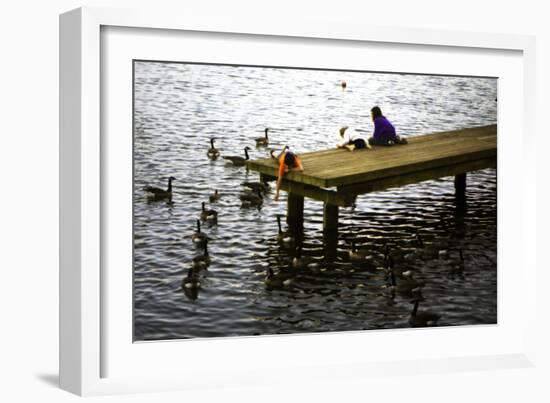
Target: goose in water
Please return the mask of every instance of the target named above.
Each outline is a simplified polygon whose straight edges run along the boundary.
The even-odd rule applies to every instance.
[[[142,189],[146,192],[146,197],[152,198],[156,200],[164,199],[173,197],[172,196],[172,181],[177,179],[171,176],[168,179],[168,187],[166,190],[156,187],[150,186],[146,186]]]
[[[266,276],[264,282],[268,288],[272,289],[281,288],[288,286],[292,283],[292,278],[287,276],[281,275],[283,274],[275,275],[272,269],[269,266],[267,269]]]
[[[258,190],[264,193],[267,193],[270,189],[269,185],[265,182],[244,182],[240,185],[247,187],[252,190],[254,191],[258,191]]]
[[[211,210],[206,210],[205,206],[205,202],[202,202],[201,219],[204,221],[217,221],[217,217],[218,215],[217,211],[210,209]]]
[[[342,80],[340,85],[341,85],[343,91],[347,88],[347,84],[346,81]]]
[[[302,247],[301,245],[297,247],[295,256],[293,258],[291,262],[291,266],[295,269],[300,269],[306,266],[309,262],[308,258],[302,257]]]
[[[404,294],[407,295],[419,293],[421,292],[421,288],[423,284],[415,280],[412,276],[404,277],[400,279],[399,283],[397,283],[394,271],[390,269],[387,275],[388,275],[391,281],[391,285],[388,288],[395,291],[400,294]]]
[[[422,312],[418,312],[418,308],[420,299],[414,299],[414,306],[409,319],[409,324],[413,327],[419,327],[436,326],[438,321],[441,316],[437,314],[427,311]]]
[[[204,246],[204,254],[202,255],[195,256],[192,260],[192,268],[196,270],[206,269],[210,264],[211,260],[208,251],[207,247],[208,241],[209,240],[205,239]]]
[[[190,268],[187,275],[182,281],[182,288],[187,289],[192,289],[197,290],[200,286],[200,282],[197,273],[194,272],[192,268]]]
[[[211,147],[208,149],[207,154],[208,158],[212,159],[216,159],[219,157],[220,153],[219,149],[215,148],[214,143],[215,138],[211,138],[210,141]]]
[[[247,163],[245,162],[250,159],[248,152],[250,149],[247,145],[244,149],[245,157],[237,156],[223,156],[223,157],[227,162],[231,163],[235,166],[243,166]]]
[[[264,137],[261,137],[255,138],[256,146],[266,146],[269,144],[269,140],[268,135],[269,128],[265,128],[264,133]]]
[[[258,206],[262,205],[263,201],[263,199],[262,194],[260,190],[257,190],[256,193],[245,193],[240,195],[240,199],[242,202],[242,206]]]
[[[219,200],[221,196],[221,195],[216,188],[214,194],[210,195],[209,198],[210,203],[213,203]]]
[[[277,215],[278,232],[277,239],[277,240],[280,244],[288,246],[290,244],[294,242],[294,237],[291,236],[288,231],[282,231],[282,229],[280,215]]]
[[[197,220],[197,232],[193,233],[192,238],[191,238],[193,243],[198,246],[203,246],[207,239],[207,235],[205,233],[201,232],[200,220]]]
[[[414,244],[416,245],[416,249],[413,251],[405,255],[404,257],[406,260],[427,259],[433,259],[438,257],[439,248],[434,243],[427,245],[425,244],[421,235],[417,232],[415,236]]]
[[[360,252],[357,250],[355,240],[352,240],[352,246],[351,250],[349,250],[348,254],[349,256],[349,260],[355,262],[365,262],[369,259],[368,258],[367,254],[364,252]]]
[[[449,273],[450,276],[454,276],[456,275],[460,277],[463,277],[464,271],[464,258],[462,249],[459,249],[459,255],[460,259],[459,261],[454,263],[452,268]]]

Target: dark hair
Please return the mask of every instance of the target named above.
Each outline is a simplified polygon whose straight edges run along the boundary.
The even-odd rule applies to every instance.
[[[288,166],[294,164],[294,161],[296,157],[291,151],[287,151],[285,154],[284,160],[284,164]]]
[[[372,117],[375,118],[384,116],[382,114],[382,113],[381,109],[377,106],[375,106],[371,109]]]

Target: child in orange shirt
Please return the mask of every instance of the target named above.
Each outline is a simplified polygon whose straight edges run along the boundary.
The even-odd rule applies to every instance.
[[[297,170],[301,172],[304,170],[302,164],[297,155],[296,155],[290,151],[284,151],[278,156],[279,164],[279,168],[276,189],[275,201],[278,201],[280,187],[284,174],[290,170]]]

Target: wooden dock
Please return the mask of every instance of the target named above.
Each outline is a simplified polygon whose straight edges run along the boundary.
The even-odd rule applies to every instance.
[[[288,208],[287,221],[289,225],[299,229],[303,224],[303,198],[307,197],[324,203],[324,229],[326,234],[337,232],[338,220],[338,207],[345,207],[353,205],[357,195],[449,176],[455,176],[455,186],[457,198],[465,198],[466,173],[496,166],[497,154],[497,125],[491,125],[410,137],[408,145],[376,146],[369,150],[356,150],[351,152],[346,149],[332,149],[299,154],[305,172],[290,172],[285,175],[281,188],[288,192]],[[271,158],[247,161],[248,168],[260,173],[262,180],[276,179],[278,166],[277,161]]]

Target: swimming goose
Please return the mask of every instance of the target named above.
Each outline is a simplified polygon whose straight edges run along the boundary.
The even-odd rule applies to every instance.
[[[395,274],[393,270],[390,269],[387,275],[391,279],[391,284],[388,288],[394,290],[398,293],[407,295],[421,292],[421,288],[423,284],[415,280],[412,276],[404,277],[400,279],[399,283],[396,282]]]
[[[167,198],[171,198],[172,194],[172,181],[177,179],[171,176],[168,179],[168,186],[167,190],[166,190],[159,188],[150,186],[146,186],[142,189],[146,192],[146,196],[158,200]]]
[[[281,244],[286,245],[290,244],[294,242],[294,237],[291,236],[288,231],[282,231],[280,215],[277,215],[278,233],[277,237],[277,241]]]
[[[259,190],[264,193],[267,193],[270,189],[269,185],[265,182],[261,181],[263,182],[245,182],[241,183],[241,185],[249,188],[254,191],[258,191]]]
[[[240,200],[242,201],[242,205],[245,206],[260,206],[263,202],[263,198],[260,190],[256,190],[256,194],[252,193],[245,193],[240,195]]]
[[[459,253],[460,259],[459,261],[454,263],[452,268],[449,273],[452,277],[454,275],[463,276],[464,272],[464,260],[463,253],[462,249],[459,249]]]
[[[415,240],[416,248],[413,252],[408,253],[403,257],[407,260],[426,259],[433,259],[438,257],[439,249],[435,243],[428,245],[425,244],[421,235],[417,232],[415,236]]]
[[[244,149],[245,157],[237,156],[223,156],[224,159],[236,166],[243,166],[247,163],[245,162],[250,159],[248,152],[250,149],[247,145]]]
[[[210,264],[211,260],[207,248],[208,240],[206,239],[204,243],[204,254],[202,255],[195,256],[192,260],[192,268],[196,270],[206,269]]]
[[[200,281],[199,281],[197,273],[194,272],[192,268],[190,268],[187,275],[182,281],[182,288],[187,289],[198,289],[200,286]]]
[[[302,245],[298,246],[296,250],[296,254],[293,258],[291,262],[291,266],[295,269],[300,269],[308,265],[309,261],[306,257],[302,257]]]
[[[432,259],[436,258],[445,259],[448,257],[448,244],[447,240],[443,239],[434,239],[430,245],[426,245],[422,242],[422,238],[419,239],[423,246],[422,256],[427,259]],[[420,237],[420,235],[417,236]]]
[[[208,149],[207,154],[208,158],[212,159],[216,159],[219,157],[220,153],[219,149],[215,148],[214,143],[215,138],[211,138],[210,141],[211,147]]]
[[[202,202],[202,204],[201,219],[204,221],[216,221],[217,219],[218,214],[217,211],[210,209],[211,210],[206,210],[205,206],[205,202]]]
[[[347,85],[346,81],[342,80],[341,82],[341,86],[343,91],[346,89]]]
[[[261,137],[255,138],[256,146],[267,146],[269,142],[268,135],[269,128],[265,128],[265,133],[264,137]]]
[[[438,321],[441,316],[437,314],[427,311],[422,312],[418,312],[418,308],[420,299],[414,299],[414,307],[411,313],[409,320],[409,324],[413,327],[419,327],[436,326]]]
[[[193,243],[198,246],[203,246],[207,239],[207,235],[205,233],[201,232],[200,221],[201,220],[197,220],[197,232],[193,233],[193,234],[191,238]]]
[[[215,194],[210,195],[209,198],[210,203],[216,202],[216,201],[220,199],[221,196],[217,189],[216,189],[214,193]]]
[[[283,276],[280,272],[278,275],[275,275],[272,269],[269,266],[267,269],[266,276],[264,282],[267,287],[271,289],[282,288],[288,286],[292,283],[292,278],[287,276]]]
[[[366,253],[357,251],[355,240],[352,240],[352,247],[350,251],[349,249],[349,257],[350,261],[359,262],[364,262],[367,258],[367,257]]]

